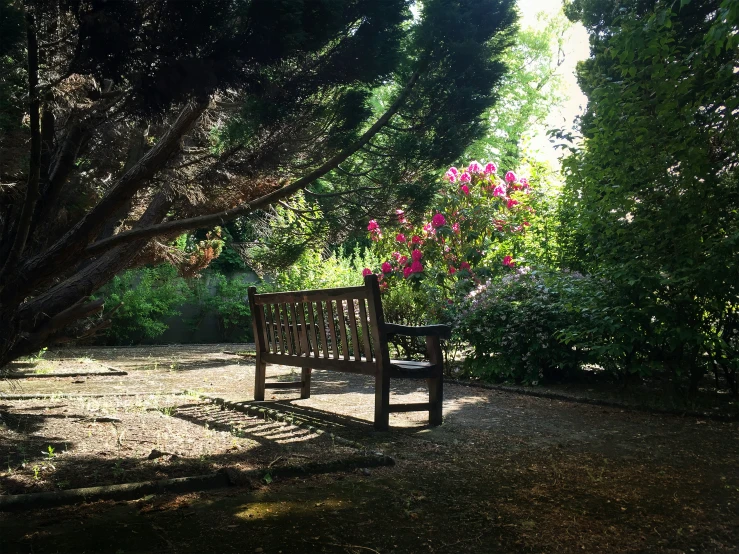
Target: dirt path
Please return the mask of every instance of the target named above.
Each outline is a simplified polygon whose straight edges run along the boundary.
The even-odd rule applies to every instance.
[[[312,399],[297,400],[294,392],[275,392],[267,402],[274,408],[317,421],[322,427],[396,457],[396,467],[321,476],[207,493],[156,497],[136,502],[106,502],[20,514],[0,514],[0,552],[337,552],[362,553],[451,552],[609,552],[715,553],[739,552],[739,429],[738,424],[638,413],[450,385],[445,388],[445,423],[441,428],[427,429],[422,414],[392,414],[389,434],[372,431],[373,388],[371,380],[356,375],[315,372]],[[152,403],[147,394],[197,390],[235,401],[251,399],[254,367],[250,359],[222,353],[235,347],[104,349],[64,353],[69,360],[85,357],[129,372],[125,377],[90,376],[82,379],[31,379],[1,384],[1,393],[46,393],[138,393]],[[182,441],[175,449],[182,460],[195,460],[196,450],[212,452],[209,467],[234,463],[257,468],[286,453],[313,459],[343,455],[336,445],[302,434],[293,426],[244,419],[244,437],[233,435],[233,415],[217,413],[193,397],[169,397],[163,406],[176,409],[167,417],[160,402],[153,410],[131,410],[125,397],[99,399],[106,415],[125,420],[139,439],[167,422]],[[16,436],[10,424],[0,430],[0,462],[22,439],[42,444],[53,435],[61,440],[77,426],[73,418],[43,416],[66,415],[50,401],[10,401],[0,398],[0,413],[20,419],[35,416],[35,426]],[[390,402],[420,402],[426,397],[416,382],[397,381]],[[146,447],[134,447],[124,455],[133,476],[147,474]],[[178,465],[166,460],[157,469],[165,475],[177,475]],[[269,379],[290,378],[288,368],[271,367]],[[85,467],[111,467],[93,453]],[[214,423],[225,416],[227,423],[211,437]],[[84,404],[66,407],[87,418]],[[117,446],[111,431],[109,449]],[[228,451],[237,438],[241,447]],[[70,469],[81,460],[70,457]],[[100,483],[114,476],[99,475]]]

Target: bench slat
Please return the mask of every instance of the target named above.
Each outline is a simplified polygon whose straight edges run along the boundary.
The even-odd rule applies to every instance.
[[[343,300],[338,300],[337,303],[339,330],[341,338],[342,354],[343,360],[349,360],[349,350],[347,336],[347,326],[346,317],[344,309],[344,304]]]
[[[296,310],[298,314],[298,317],[297,321],[299,338],[301,346],[301,353],[309,356],[310,350],[308,339],[305,311],[305,303],[300,302],[296,304]]]
[[[306,303],[306,305],[308,312],[308,318],[310,326],[310,337],[312,349],[313,357],[318,359],[319,355],[319,347],[317,337],[315,316],[314,313],[314,303]]]
[[[299,334],[297,326],[297,321],[296,306],[294,302],[291,302],[288,304],[290,313],[289,321],[290,325],[290,330],[292,334],[294,343],[294,353],[298,355],[302,355],[301,343]]]
[[[350,298],[347,303],[348,314],[352,345],[352,352],[355,359],[359,359],[361,356],[361,351],[360,349],[355,310],[355,300]]]
[[[337,334],[336,335],[335,323],[334,304],[332,300],[327,300],[327,311],[329,327],[331,337],[333,356],[335,360],[339,358],[338,344],[339,340]],[[327,352],[325,358],[329,358],[328,353]]]
[[[263,306],[266,310],[267,318],[267,323],[269,327],[270,331],[271,339],[271,346],[270,351],[276,354],[278,350],[277,343],[277,329],[274,323],[273,314],[273,304],[267,304]]]
[[[323,358],[329,358],[329,350],[326,330],[326,326],[323,309],[322,302],[320,300],[316,302],[317,308],[317,324],[319,327],[319,331],[321,338],[321,344],[322,348]]]
[[[266,316],[264,314],[264,306],[259,306],[255,305],[254,308],[255,313],[251,316],[260,322],[257,328],[261,337],[254,337],[254,342],[258,344],[263,350],[269,350],[269,339],[267,336]]]
[[[286,342],[287,351],[291,355],[295,355],[293,344],[289,322],[288,308],[288,304],[282,304],[282,316],[284,328],[283,327],[283,332]]]
[[[286,353],[286,342],[284,334],[284,327],[282,323],[282,308],[280,304],[274,304],[275,310],[275,317],[276,321],[277,333],[281,355]]]
[[[364,355],[367,360],[372,360],[371,339],[371,332],[367,315],[367,312],[364,299],[360,299],[359,302],[360,317],[362,330],[362,339],[364,350]]]

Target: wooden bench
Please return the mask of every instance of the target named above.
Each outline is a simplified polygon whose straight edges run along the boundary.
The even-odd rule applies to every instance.
[[[252,314],[256,347],[256,367],[255,400],[264,401],[265,389],[300,389],[300,398],[310,398],[311,369],[321,369],[375,376],[375,404],[374,427],[379,430],[388,429],[390,412],[428,411],[430,425],[442,424],[443,362],[440,339],[450,337],[451,329],[444,325],[413,327],[385,323],[378,280],[376,275],[368,275],[363,286],[331,289],[259,294],[253,286],[249,288],[248,296]],[[429,402],[390,405],[390,378],[405,378],[428,379]],[[389,358],[388,338],[395,334],[426,337],[428,361],[398,361]],[[300,381],[266,383],[266,363],[271,363],[302,368]]]

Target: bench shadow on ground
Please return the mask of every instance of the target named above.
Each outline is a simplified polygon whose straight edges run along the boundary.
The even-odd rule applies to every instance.
[[[22,478],[23,465],[29,468],[53,461],[54,472],[47,477],[58,485],[53,488],[75,488],[213,473],[223,467],[237,466],[244,470],[300,464],[310,461],[333,461],[352,454],[355,450],[332,444],[330,438],[295,426],[248,415],[234,410],[223,409],[212,403],[194,402],[177,406],[171,417],[202,427],[213,433],[228,433],[233,439],[233,447],[216,452],[192,453],[172,452],[153,459],[148,459],[149,450],[131,453],[130,441],[124,438],[118,450],[104,451],[97,447],[94,451],[76,452],[76,443],[63,437],[44,434],[44,426],[51,420],[88,420],[86,416],[74,414],[46,414],[35,409],[8,411],[6,406],[0,406],[0,414],[8,432],[0,433],[0,460],[11,469],[0,476],[0,487],[10,494],[48,490],[48,486],[39,487],[37,482]],[[49,444],[57,454],[52,458],[44,459],[43,455]],[[158,445],[155,441],[156,432],[152,431],[150,440],[152,450]]]
[[[259,402],[249,401],[233,402],[245,409],[262,407],[278,411],[288,417],[294,416],[296,421],[318,427],[324,430],[332,432],[341,437],[355,439],[364,437],[375,432],[372,421],[338,413],[332,412],[309,406],[297,404],[298,399],[280,399],[276,400]]]

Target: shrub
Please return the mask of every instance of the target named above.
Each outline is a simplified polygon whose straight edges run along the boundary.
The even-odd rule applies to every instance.
[[[649,347],[651,318],[638,307],[639,299],[631,297],[605,278],[583,277],[575,273],[576,279],[558,278],[552,285],[557,287],[560,300],[571,315],[557,334],[557,338],[565,344],[573,346],[586,353],[588,363],[598,367],[624,382],[632,375],[643,377],[651,376],[656,350]]]
[[[100,295],[106,297],[106,310],[113,309],[122,304],[115,312],[111,319],[112,324],[107,333],[108,341],[117,344],[134,344],[146,339],[153,339],[162,335],[169,328],[163,320],[180,313],[178,307],[188,298],[190,293],[186,281],[178,275],[176,268],[170,265],[161,265],[154,267],[127,271],[116,277],[100,291]]]
[[[535,384],[544,379],[558,379],[578,370],[583,360],[581,351],[558,339],[561,330],[572,324],[573,313],[563,301],[560,288],[555,282],[557,278],[543,273],[521,269],[498,280],[481,285],[470,292],[460,306],[455,319],[455,329],[461,339],[469,343],[473,350],[465,363],[466,368],[472,375],[488,379],[511,380],[517,383]],[[558,279],[576,279],[579,277],[567,276]]]
[[[369,264],[374,265],[379,259],[370,252],[357,247],[350,255],[342,251],[324,258],[320,252],[313,250],[307,250],[303,252],[296,262],[286,269],[267,276],[265,280],[259,287],[261,292],[268,290],[278,291],[303,290],[357,286],[363,285],[362,268]]]
[[[207,297],[207,307],[217,314],[222,336],[229,342],[250,342],[254,341],[250,308],[248,301],[248,289],[254,283],[248,283],[237,277],[228,278],[220,273],[213,273],[216,285],[214,294]]]
[[[456,281],[488,275],[490,267],[514,267],[516,262],[506,250],[524,233],[529,224],[527,220],[531,213],[529,204],[530,186],[527,179],[518,177],[510,171],[502,178],[496,175],[497,167],[493,162],[485,166],[473,161],[466,170],[460,171],[453,167],[446,172],[444,185],[435,199],[432,208],[425,216],[425,222],[410,222],[402,209],[397,210],[397,221],[383,232],[378,222],[372,219],[368,225],[369,238],[375,243],[374,251],[385,260],[376,267],[383,290],[401,281],[417,282],[431,280],[450,289]],[[369,265],[363,273],[372,273]]]

